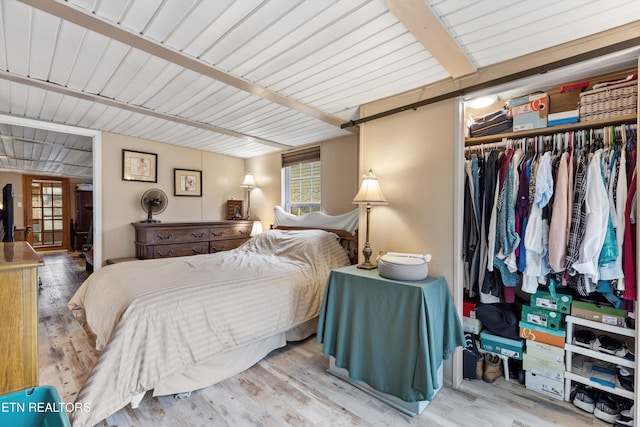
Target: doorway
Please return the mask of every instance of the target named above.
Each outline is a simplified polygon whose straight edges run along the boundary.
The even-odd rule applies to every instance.
[[[25,175],[23,186],[25,194],[24,225],[29,230],[28,241],[36,251],[68,250],[70,241],[69,181],[67,178],[47,177]]]

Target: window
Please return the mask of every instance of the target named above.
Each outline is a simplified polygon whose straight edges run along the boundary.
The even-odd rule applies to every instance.
[[[321,173],[320,150],[320,146],[315,146],[284,153],[282,154],[283,186],[283,199],[282,204],[285,211],[295,215],[300,215],[321,210]]]
[[[284,180],[285,186],[284,199],[284,209],[288,212],[295,215],[302,215],[307,213],[321,210],[321,190],[320,161],[309,163],[302,163],[284,168]]]

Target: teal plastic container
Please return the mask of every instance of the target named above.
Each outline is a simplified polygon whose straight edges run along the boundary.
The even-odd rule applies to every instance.
[[[71,425],[66,410],[56,389],[52,386],[40,386],[0,396],[0,426],[25,427],[70,427]]]

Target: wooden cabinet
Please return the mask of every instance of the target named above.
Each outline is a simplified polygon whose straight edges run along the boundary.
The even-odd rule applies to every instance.
[[[37,307],[38,285],[38,266],[44,265],[42,259],[27,242],[14,242],[12,243],[0,243],[0,315],[2,327],[0,331],[0,395],[37,386],[38,382],[38,312]]]
[[[249,238],[252,230],[253,221],[221,221],[216,222],[166,223],[148,223],[144,222],[132,223],[135,229],[135,236],[136,258],[143,259],[186,256],[191,255],[211,253],[228,250],[238,247]]]

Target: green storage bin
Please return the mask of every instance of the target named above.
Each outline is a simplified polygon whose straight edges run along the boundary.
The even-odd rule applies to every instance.
[[[64,406],[56,389],[52,386],[40,386],[0,396],[0,426],[25,427],[70,427],[71,425]]]

